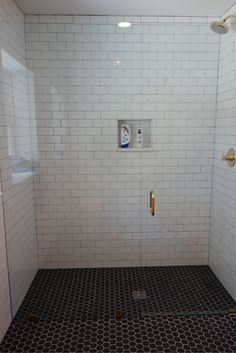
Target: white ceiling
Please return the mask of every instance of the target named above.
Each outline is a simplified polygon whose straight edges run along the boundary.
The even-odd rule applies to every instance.
[[[121,15],[166,16],[222,16],[235,2],[235,0],[15,0],[18,5],[25,14],[70,14],[93,15]]]

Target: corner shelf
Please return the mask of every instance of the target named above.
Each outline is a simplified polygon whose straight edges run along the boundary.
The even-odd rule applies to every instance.
[[[150,119],[126,119],[122,120],[118,120],[117,126],[118,130],[118,151],[131,152],[143,152],[152,151],[151,137],[152,127],[152,120]],[[121,134],[121,126],[122,124],[129,125],[131,132],[131,139],[130,144],[128,148],[121,148],[120,146]],[[136,147],[136,141],[138,129],[141,129],[142,133],[143,145],[141,148]]]

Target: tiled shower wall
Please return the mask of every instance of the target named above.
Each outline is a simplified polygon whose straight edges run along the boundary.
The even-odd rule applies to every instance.
[[[25,25],[27,48],[27,66],[34,74],[39,159],[35,180],[35,194],[38,244],[40,267],[71,267],[194,264],[206,264],[208,260],[213,149],[218,61],[219,37],[210,31],[207,18],[179,18],[133,17],[128,19],[132,22],[131,28],[123,30],[118,27],[119,17],[73,16],[25,16]],[[117,119],[152,119],[152,150],[140,152],[118,150]],[[154,190],[156,195],[156,217],[149,216],[149,190]]]
[[[235,230],[236,226],[236,185],[235,181],[236,175],[236,167],[232,168],[228,167],[227,163],[221,161],[222,154],[227,152],[229,148],[236,148],[236,47],[236,28],[234,23],[230,32],[226,35],[221,37],[219,67],[219,83],[216,122],[216,138],[215,147],[214,170],[212,205],[212,217],[211,236],[210,257],[209,262],[216,274],[235,299],[236,297],[236,234]],[[235,14],[236,6],[230,12]]]
[[[0,342],[8,328],[11,321],[11,308],[9,286],[8,268],[7,257],[7,253],[4,222],[3,210],[3,206],[2,187],[0,182],[0,245],[0,300]],[[7,7],[3,6],[3,2],[0,2],[0,46],[2,46],[5,41],[4,35],[7,27],[9,31],[9,27],[6,26],[6,22],[4,21],[4,17],[9,13],[9,17],[11,18],[10,14],[14,13],[15,7],[14,5],[9,3]],[[0,117],[2,120],[3,112],[3,107],[2,100],[1,98],[0,111]],[[2,93],[2,69],[0,72],[0,89]],[[5,133],[1,127],[1,143],[4,137],[3,133]],[[13,10],[12,8],[10,5],[13,5]],[[1,64],[0,68],[2,68]]]
[[[37,255],[36,236],[33,179],[31,169],[31,131],[29,111],[28,86],[28,72],[26,68],[25,50],[24,19],[24,15],[15,4],[12,0],[0,0],[0,37],[1,79],[0,92],[1,100],[0,104],[1,110],[1,133],[0,140],[1,144],[0,155],[1,177],[3,197],[4,219],[5,223],[6,237],[10,283],[11,289],[12,309],[14,314],[22,301],[37,270]],[[5,298],[4,306],[8,304],[9,299]]]

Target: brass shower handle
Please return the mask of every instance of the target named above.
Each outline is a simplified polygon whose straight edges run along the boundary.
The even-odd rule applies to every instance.
[[[153,191],[151,191],[150,194],[150,212],[153,217],[155,214],[155,195]]]
[[[222,160],[229,161],[234,161],[235,160],[235,156],[232,156],[227,154],[223,154],[222,159]]]
[[[231,167],[233,167],[235,165],[236,161],[236,151],[232,148],[230,149],[229,149],[227,153],[222,155],[222,161],[227,161],[228,165]]]

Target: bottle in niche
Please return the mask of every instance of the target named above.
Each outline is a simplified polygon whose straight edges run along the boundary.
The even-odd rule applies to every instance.
[[[121,143],[120,147],[123,148],[128,148],[130,143],[131,135],[131,131],[129,125],[122,124],[121,127]]]
[[[137,148],[142,148],[143,144],[142,134],[142,130],[139,128],[137,133],[137,137],[136,144]]]

